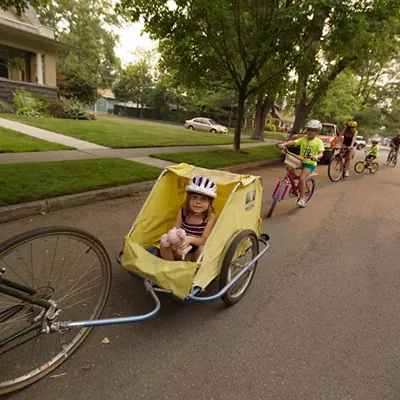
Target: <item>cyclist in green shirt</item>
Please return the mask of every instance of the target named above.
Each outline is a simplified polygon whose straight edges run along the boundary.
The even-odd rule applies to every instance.
[[[307,132],[305,136],[295,140],[291,140],[279,145],[279,147],[294,146],[300,146],[300,156],[304,157],[302,164],[303,169],[299,179],[300,187],[300,196],[296,204],[300,207],[304,207],[305,203],[305,182],[308,176],[313,172],[314,172],[318,161],[323,157],[324,147],[322,140],[316,137],[320,132],[322,128],[321,122],[317,120],[310,120],[305,126]]]

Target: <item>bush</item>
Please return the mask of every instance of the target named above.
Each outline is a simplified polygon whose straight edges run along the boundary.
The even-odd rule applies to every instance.
[[[93,112],[88,112],[89,118],[92,120],[96,120],[97,118],[95,113]]]
[[[55,118],[67,118],[65,111],[64,107],[65,109],[64,103],[60,100],[53,100],[49,102],[47,109],[50,114],[51,115]]]
[[[75,99],[61,99],[64,104],[64,110],[67,117],[67,118],[71,119],[84,120],[89,120],[90,118],[89,113],[84,110],[84,105],[79,100]]]
[[[49,101],[49,99],[47,95],[41,94],[37,93],[39,94],[32,94],[32,97],[35,99],[36,103],[36,111],[37,111],[42,114],[46,113],[47,112],[47,108]]]
[[[265,130],[272,132],[276,132],[276,126],[273,124],[266,124],[264,131]]]
[[[26,91],[22,88],[19,88],[16,92],[13,100],[15,107],[15,112],[17,115],[35,117],[39,117],[46,109],[46,104],[43,104],[43,100],[35,98],[32,94]]]

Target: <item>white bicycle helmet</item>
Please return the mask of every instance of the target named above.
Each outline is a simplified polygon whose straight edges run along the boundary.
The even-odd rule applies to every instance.
[[[322,125],[320,121],[318,120],[310,120],[305,124],[305,128],[308,129],[312,129],[321,131],[322,129]]]
[[[208,197],[215,199],[217,196],[217,187],[215,183],[209,178],[202,176],[197,176],[193,178],[192,178],[189,183],[186,187],[186,191],[189,193],[194,193],[201,194]]]

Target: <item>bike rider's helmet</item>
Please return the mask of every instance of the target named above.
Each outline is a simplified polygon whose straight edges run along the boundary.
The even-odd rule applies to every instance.
[[[352,121],[348,121],[346,124],[347,127],[350,128],[356,128],[358,125],[356,121],[350,120]]]
[[[371,141],[372,144],[378,144],[379,142],[379,140],[375,138],[374,137]]]
[[[217,196],[217,186],[210,178],[202,176],[197,176],[192,178],[189,183],[186,187],[186,191],[189,193],[195,193],[199,194],[215,199]]]
[[[309,120],[305,125],[305,129],[309,129],[321,131],[322,129],[322,125],[320,121],[318,120]]]

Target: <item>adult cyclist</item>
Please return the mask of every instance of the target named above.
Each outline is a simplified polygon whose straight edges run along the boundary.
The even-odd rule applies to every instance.
[[[397,153],[399,151],[400,141],[400,134],[399,134],[391,140],[391,145]]]
[[[351,160],[354,156],[354,152],[353,147],[357,137],[358,132],[357,127],[358,125],[356,121],[348,121],[344,130],[340,133],[339,138],[343,138],[343,145],[349,149],[346,157],[345,164],[345,176],[348,177],[349,175],[349,171]]]

